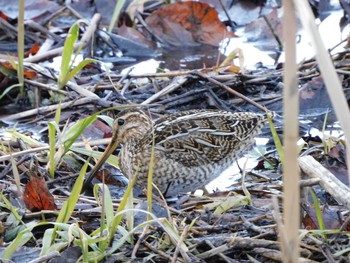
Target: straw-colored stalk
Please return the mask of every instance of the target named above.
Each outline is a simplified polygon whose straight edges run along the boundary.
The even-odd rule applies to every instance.
[[[293,1],[287,0],[283,0],[283,7],[284,16],[283,25],[283,35],[285,43],[285,58],[284,81],[284,94],[283,98],[284,116],[284,163],[283,167],[284,189],[283,203],[284,219],[285,228],[281,228],[286,232],[281,235],[286,238],[281,240],[281,247],[284,262],[299,262],[299,242],[298,235],[299,231],[300,197],[299,182],[300,178],[297,161],[298,155],[297,141],[299,136],[298,121],[299,110],[298,91],[296,53],[296,40],[297,20]]]
[[[345,97],[340,80],[335,70],[333,63],[318,31],[315,23],[315,19],[308,1],[304,0],[294,0],[299,16],[304,28],[308,35],[315,52],[316,59],[318,64],[330,98],[338,120],[345,135],[346,143],[348,175],[350,180],[350,140],[349,142],[350,134],[350,113],[346,98]]]
[[[20,92],[21,96],[24,96],[24,68],[23,64],[24,56],[24,34],[25,36],[24,27],[24,13],[25,5],[24,0],[19,0],[18,13],[18,27],[17,25],[18,33],[17,41],[18,53],[18,58],[17,73],[18,79],[20,86]]]

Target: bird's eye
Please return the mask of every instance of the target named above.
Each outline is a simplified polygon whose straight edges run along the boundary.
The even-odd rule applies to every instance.
[[[125,120],[123,119],[118,119],[118,125],[121,126],[125,124]]]

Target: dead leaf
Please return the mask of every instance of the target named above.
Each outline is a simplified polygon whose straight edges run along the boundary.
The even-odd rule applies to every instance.
[[[57,210],[57,207],[54,201],[54,198],[47,188],[47,185],[44,179],[45,178],[40,178],[33,176],[32,175],[30,181],[26,184],[24,194],[24,201],[28,209],[33,212],[37,211],[46,210]]]
[[[146,46],[150,48],[152,48],[154,47],[153,43],[145,38],[145,36],[140,33],[140,32],[133,28],[125,25],[126,24],[124,24],[117,28],[116,29],[116,33],[117,31],[118,35],[122,36],[130,40],[137,42]]]
[[[229,209],[243,206],[248,204],[248,198],[245,196],[237,194],[233,196],[223,197],[225,198],[219,197],[218,199],[211,203],[204,205],[205,208],[211,210],[215,209],[214,214],[222,214],[229,210]]]
[[[110,126],[109,126],[100,120],[97,120],[95,121],[83,131],[83,137],[86,138],[94,139],[108,138],[112,137],[112,132]]]
[[[1,18],[8,22],[10,19],[9,17],[5,15],[1,10],[0,12],[0,18]]]
[[[108,167],[108,169],[105,168],[97,172],[95,178],[102,182],[103,182],[108,185],[115,185],[121,187],[125,186],[125,184],[123,184],[123,180],[120,180],[121,176],[123,176],[117,168],[112,167]]]
[[[29,55],[34,55],[39,51],[39,47],[40,48],[38,43],[36,43],[38,42],[34,43],[32,47],[27,51],[24,53],[24,57],[29,57]]]
[[[340,217],[339,216],[339,210],[325,206],[322,210],[322,216],[325,229],[339,229],[343,223]],[[315,208],[312,204],[307,206],[303,206],[305,210],[306,214],[303,220],[303,222],[305,229],[309,229],[310,230],[315,229],[319,229],[318,221],[316,215]]]
[[[30,19],[34,20],[39,19],[39,18],[49,14],[55,13],[60,7],[56,2],[47,0],[26,0],[25,3],[25,10],[24,17],[25,15],[25,20]],[[1,11],[8,17],[12,18],[13,19],[17,18],[18,14],[18,1],[10,0],[0,0]]]
[[[343,183],[343,184],[348,185],[349,180],[348,178],[348,174],[345,162],[344,164],[341,165],[344,167],[339,167],[342,166],[338,164],[338,166],[332,166],[325,164],[324,167],[334,175],[337,179]]]
[[[218,46],[223,39],[229,37],[235,37],[234,33],[227,31],[226,27],[219,19],[216,10],[205,3],[190,1],[186,2],[181,2],[162,6],[145,19],[154,34],[165,43],[174,46],[194,46],[199,44],[197,43],[207,44],[215,46]]]
[[[17,75],[17,70],[13,68],[13,66],[8,62],[0,62],[0,69],[1,73],[2,73],[6,76],[11,78],[12,77],[16,77]],[[24,71],[24,77],[28,79],[32,79],[37,77],[37,75],[35,71],[29,70],[25,68]]]

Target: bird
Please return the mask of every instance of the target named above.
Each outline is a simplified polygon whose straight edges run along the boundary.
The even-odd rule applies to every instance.
[[[255,139],[267,122],[267,114],[260,114],[249,112],[232,112],[221,110],[214,110],[202,109],[181,111],[161,117],[153,121],[147,112],[140,109],[133,108],[121,111],[114,120],[112,129],[113,133],[111,141],[100,159],[88,175],[83,187],[83,191],[88,187],[95,174],[112,153],[122,144],[119,156],[119,165],[123,174],[130,180],[133,176],[137,176],[135,184],[143,189],[147,184],[148,173],[151,160],[152,146],[154,151],[153,160],[153,182],[165,196],[175,196],[183,193],[192,192],[203,187],[216,178],[225,170],[233,164],[236,159],[240,157],[245,150],[254,144]]]

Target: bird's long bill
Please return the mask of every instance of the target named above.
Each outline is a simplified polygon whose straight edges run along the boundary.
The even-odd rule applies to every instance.
[[[108,145],[101,157],[89,174],[83,186],[82,191],[83,192],[87,189],[90,183],[94,177],[97,171],[98,171],[108,158],[116,149],[119,145],[120,144],[116,137],[117,136],[113,136],[110,143]]]

